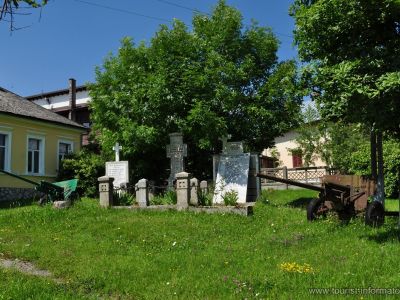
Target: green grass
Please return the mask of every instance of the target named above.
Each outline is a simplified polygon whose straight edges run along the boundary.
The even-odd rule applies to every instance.
[[[310,299],[309,288],[314,287],[320,288],[371,287],[390,288],[397,287],[400,277],[397,269],[399,249],[397,219],[387,218],[385,226],[378,229],[365,227],[362,219],[355,219],[346,225],[341,224],[334,216],[312,223],[306,221],[304,208],[309,199],[316,196],[314,192],[305,190],[264,192],[261,202],[256,205],[253,216],[195,214],[186,212],[155,212],[101,209],[94,200],[84,199],[69,210],[55,210],[50,207],[29,206],[0,210],[0,252],[2,257],[25,259],[63,279],[65,283],[59,285],[49,280],[0,269],[0,299],[70,299],[74,298],[105,299]],[[294,273],[280,267],[284,263],[295,263],[299,266],[310,265],[310,272]]]

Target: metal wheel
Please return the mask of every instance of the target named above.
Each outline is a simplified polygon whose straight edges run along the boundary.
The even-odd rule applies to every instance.
[[[372,201],[374,202],[369,203],[366,210],[365,217],[365,223],[370,226],[377,227],[382,226],[384,223],[384,219],[385,213],[384,208],[381,202],[376,201]]]
[[[324,200],[320,198],[315,198],[311,200],[307,206],[307,220],[312,221],[318,218],[319,217],[325,217],[328,209],[327,208],[324,204]]]

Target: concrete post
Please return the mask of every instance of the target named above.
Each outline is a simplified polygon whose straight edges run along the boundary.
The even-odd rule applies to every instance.
[[[136,196],[136,200],[139,205],[139,207],[147,207],[149,204],[149,198],[148,183],[147,179],[140,179],[135,185]]]
[[[176,174],[177,184],[176,183],[177,199],[177,210],[183,210],[187,209],[189,205],[190,193],[190,184],[189,180],[190,174],[186,172],[181,172]]]
[[[105,207],[111,207],[113,204],[113,185],[114,177],[103,176],[98,178],[99,186],[100,202],[100,206]]]
[[[204,180],[200,182],[200,189],[202,194],[205,195],[208,193],[208,185],[207,181]]]
[[[196,206],[198,206],[198,198],[199,186],[199,182],[197,178],[193,178],[191,179],[190,180],[190,204]]]
[[[282,171],[283,173],[283,179],[288,179],[288,171],[286,166],[284,166]],[[286,191],[289,187],[289,185],[287,184],[285,184],[286,188]]]

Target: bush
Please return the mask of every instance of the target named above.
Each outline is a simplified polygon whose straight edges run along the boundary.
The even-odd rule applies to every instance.
[[[177,196],[175,191],[174,191],[168,190],[170,191],[166,191],[164,194],[155,196],[151,199],[150,200],[150,205],[172,205],[177,203]]]
[[[61,161],[57,179],[59,181],[66,180],[74,178],[78,179],[78,192],[81,196],[94,197],[98,197],[98,177],[104,176],[105,172],[105,163],[107,160],[101,155],[87,149],[82,149],[79,153],[70,155]]]
[[[136,202],[135,196],[126,192],[124,193],[118,193],[116,190],[113,194],[113,204],[117,206],[129,206],[135,204]]]
[[[391,197],[395,196],[398,192],[400,181],[399,183],[400,169],[400,142],[396,140],[390,139],[383,142],[384,173],[385,179],[385,193],[387,197]],[[350,172],[359,175],[371,175],[370,160],[370,145],[366,143],[360,147],[356,151],[351,154],[350,167]]]
[[[239,199],[238,196],[238,192],[234,191],[235,190],[231,190],[229,191],[228,191],[224,194],[222,196],[224,203],[227,206],[236,206],[237,203]]]

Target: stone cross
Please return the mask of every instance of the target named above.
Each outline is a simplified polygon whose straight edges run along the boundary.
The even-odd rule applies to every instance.
[[[122,150],[122,145],[121,147],[117,141],[114,147],[113,145],[113,149],[115,152],[115,161],[119,162],[120,160],[120,150]]]
[[[184,171],[184,159],[187,155],[187,145],[183,143],[183,137],[182,133],[173,133],[169,135],[170,137],[170,145],[167,145],[167,157],[170,158],[170,175],[168,179],[168,187],[171,188],[173,187],[173,182],[175,179],[176,174]]]
[[[227,144],[227,141],[232,137],[229,133],[227,136],[224,136],[218,139],[222,141],[222,153],[225,153]]]

